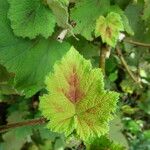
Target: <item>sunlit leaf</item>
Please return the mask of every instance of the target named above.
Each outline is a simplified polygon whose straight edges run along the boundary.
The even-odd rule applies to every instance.
[[[102,73],[100,69],[92,69],[91,63],[83,58],[76,50],[72,47],[59,63],[54,64],[54,72],[49,75],[46,80],[47,90],[48,90],[48,94],[43,95],[40,100],[40,109],[45,117],[50,121],[48,124],[48,128],[52,129],[53,131],[65,133],[66,136],[70,134],[75,130],[78,135],[84,140],[88,139],[89,137],[93,137],[100,136],[104,134],[108,131],[108,122],[112,119],[113,115],[112,114],[115,110],[118,97],[118,93],[108,91],[104,90],[104,84],[103,77]]]

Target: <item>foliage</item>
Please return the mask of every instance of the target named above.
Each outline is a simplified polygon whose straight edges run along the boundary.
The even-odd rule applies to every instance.
[[[72,47],[68,52],[62,59],[60,63],[54,65],[54,73],[49,75],[46,81],[47,89],[49,93],[40,98],[40,108],[44,117],[51,121],[47,127],[57,132],[61,132],[68,136],[75,130],[81,139],[86,140],[89,138],[95,138],[96,136],[100,136],[104,134],[108,131],[108,122],[112,117],[111,113],[113,113],[115,109],[117,100],[119,95],[114,92],[105,91],[104,88],[103,77],[102,72],[98,69],[93,69],[92,71],[91,63],[83,58],[76,50]]]
[[[18,36],[24,37],[28,37],[32,39],[36,37],[37,35],[41,35],[47,38],[54,32],[55,23],[55,19],[54,16],[48,8],[42,4],[40,0],[36,1],[38,0],[29,1],[25,0],[20,3],[16,0],[10,0],[8,1],[10,6],[8,13],[8,18],[9,18],[11,22],[11,26],[14,31],[14,34]],[[44,26],[43,24],[44,21]]]
[[[105,136],[101,136],[101,138],[99,139],[95,139],[97,140],[92,141],[90,145],[87,145],[87,149],[90,150],[94,150],[92,149],[97,150],[103,150],[107,149],[116,150],[122,150],[125,148],[120,145],[111,141],[106,137]]]
[[[87,149],[108,150],[121,150],[125,149],[134,150],[150,150],[150,71],[150,0],[46,0],[0,0],[0,150],[82,150]],[[41,118],[45,121],[34,124],[37,119]],[[15,123],[24,124],[22,126],[15,128]],[[31,124],[25,125],[30,120]],[[9,130],[3,130],[9,127]]]
[[[96,24],[95,33],[96,37],[101,36],[103,43],[108,43],[110,46],[115,47],[116,43],[119,38],[120,31],[124,31],[124,29],[122,21],[120,15],[116,13],[111,12],[111,13],[108,14],[106,18],[102,16],[101,16],[97,19]]]

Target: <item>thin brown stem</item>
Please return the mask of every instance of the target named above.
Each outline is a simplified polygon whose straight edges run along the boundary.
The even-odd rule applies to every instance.
[[[32,126],[36,125],[45,124],[46,123],[46,119],[42,117],[43,118],[34,119],[26,121],[14,123],[7,124],[7,125],[0,126],[0,133],[3,132],[7,131],[7,130],[16,128],[24,126]]]
[[[129,75],[132,79],[134,82],[138,83],[141,88],[142,88],[141,82],[140,81],[132,72],[129,68],[129,67],[123,56],[123,55],[119,47],[116,47],[116,51],[121,62],[124,67]]]
[[[124,38],[124,42],[136,45],[136,46],[140,46],[150,48],[150,44],[146,43],[143,43],[131,40],[125,39]]]
[[[100,69],[101,68],[104,75],[105,75],[105,64],[107,56],[107,53],[109,53],[109,50],[107,45],[102,45],[100,53],[99,64]]]

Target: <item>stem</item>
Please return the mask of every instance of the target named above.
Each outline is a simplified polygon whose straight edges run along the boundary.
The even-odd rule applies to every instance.
[[[26,126],[32,126],[41,124],[45,124],[46,123],[46,119],[42,117],[43,118],[34,119],[27,121],[20,122],[16,123],[11,123],[6,125],[0,126],[0,133],[3,132],[7,131],[7,130],[19,127]]]
[[[100,69],[101,68],[104,75],[105,77],[105,64],[108,52],[109,52],[109,50],[107,46],[108,45],[102,45],[100,53],[99,64]]]
[[[144,43],[139,42],[126,39],[125,38],[124,42],[132,44],[139,46],[146,47],[150,48],[150,44]]]
[[[134,75],[129,68],[129,67],[123,56],[123,55],[120,49],[118,48],[120,47],[116,47],[116,50],[119,58],[122,64],[126,70],[127,72],[134,82],[138,83],[141,88],[142,88],[142,86],[140,82],[140,80],[138,80],[138,78],[134,76]]]

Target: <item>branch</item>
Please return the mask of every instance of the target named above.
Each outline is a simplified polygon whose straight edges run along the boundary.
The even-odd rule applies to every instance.
[[[118,48],[120,47],[116,47],[116,51],[121,62],[124,67],[129,75],[132,79],[134,82],[138,83],[141,88],[142,88],[142,86],[140,80],[135,76],[134,75],[129,68],[129,67],[123,56],[123,55],[120,49]]]
[[[110,51],[109,47],[106,45],[102,45],[100,53],[99,64],[100,69],[101,68],[104,75],[105,77],[105,63],[107,58],[109,57]]]
[[[126,39],[124,39],[124,42],[132,44],[139,46],[146,47],[150,48],[150,44],[144,43],[139,42]]]
[[[16,123],[11,123],[6,125],[0,126],[0,133],[7,131],[7,130],[19,127],[26,126],[32,126],[36,125],[45,124],[46,123],[46,119],[42,117],[43,118],[34,119],[27,121],[20,122]]]

